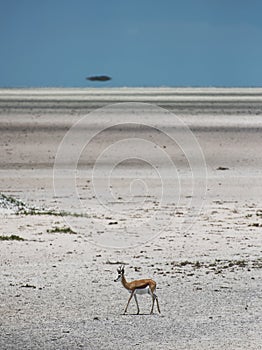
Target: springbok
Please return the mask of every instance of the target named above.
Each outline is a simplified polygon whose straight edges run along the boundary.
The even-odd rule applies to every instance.
[[[153,314],[154,304],[155,300],[157,304],[158,311],[160,314],[159,302],[158,304],[158,299],[155,293],[154,294],[156,287],[156,283],[154,280],[150,279],[144,279],[136,280],[129,282],[126,281],[124,274],[124,266],[122,265],[121,267],[117,269],[118,275],[116,279],[114,281],[116,282],[121,281],[123,286],[128,290],[131,294],[128,300],[126,307],[124,311],[124,315],[126,313],[130,302],[133,296],[134,296],[136,302],[137,308],[137,314],[139,314],[139,307],[137,299],[136,294],[150,294],[152,298],[152,306],[150,314]]]

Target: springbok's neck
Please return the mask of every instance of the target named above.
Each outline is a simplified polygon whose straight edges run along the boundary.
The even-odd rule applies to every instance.
[[[127,289],[129,289],[129,284],[126,280],[124,275],[122,275],[121,281],[123,286]]]

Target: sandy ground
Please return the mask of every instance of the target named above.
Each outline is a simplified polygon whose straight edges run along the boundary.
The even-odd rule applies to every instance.
[[[0,237],[15,235],[25,240],[0,240],[0,349],[250,349],[262,349],[262,284],[261,280],[262,256],[262,89],[164,89],[74,89],[0,90],[0,128],[1,132],[0,183]],[[149,315],[151,300],[149,296],[138,296],[141,314],[137,316],[135,301],[131,301],[127,315],[122,315],[129,295],[119,283],[114,283],[120,263],[125,264],[127,280],[152,277],[156,282],[161,314]],[[137,104],[113,105],[114,102],[133,102]]]

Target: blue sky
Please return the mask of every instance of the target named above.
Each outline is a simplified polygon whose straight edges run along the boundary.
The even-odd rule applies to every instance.
[[[262,86],[262,1],[256,0],[129,0],[0,0],[0,87],[34,87],[49,86],[72,87],[99,86]],[[113,80],[104,84],[85,81],[85,77],[95,74],[106,74],[112,76]]]

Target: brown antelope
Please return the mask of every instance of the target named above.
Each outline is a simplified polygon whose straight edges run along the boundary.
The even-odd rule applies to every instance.
[[[152,305],[151,312],[149,313],[153,314],[154,304],[155,300],[157,304],[158,311],[160,314],[159,302],[158,304],[158,299],[155,293],[154,294],[156,287],[156,283],[154,280],[150,279],[144,279],[136,280],[129,282],[126,281],[124,274],[124,266],[122,265],[121,267],[117,269],[118,275],[117,277],[114,281],[116,282],[121,281],[123,286],[128,290],[131,294],[128,300],[126,307],[124,311],[124,315],[127,311],[127,309],[132,298],[134,296],[136,302],[137,308],[137,314],[139,314],[139,307],[136,295],[139,294],[150,294],[152,298]]]

